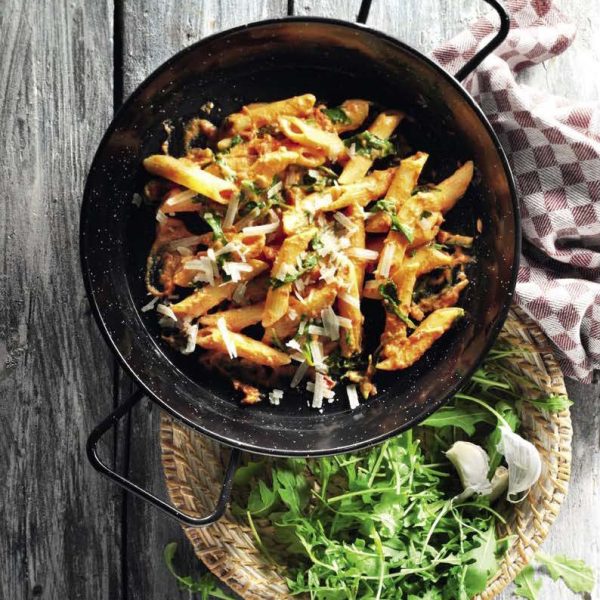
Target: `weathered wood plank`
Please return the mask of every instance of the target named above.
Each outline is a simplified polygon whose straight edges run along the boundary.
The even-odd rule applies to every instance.
[[[154,69],[177,51],[217,31],[265,18],[287,15],[287,0],[264,0],[260,2],[204,2],[200,0],[188,0],[176,2],[164,2],[160,0],[125,2],[124,10],[123,67],[124,91],[126,96]],[[164,546],[171,541],[178,541],[178,566],[182,573],[199,575],[202,570],[178,524],[136,499],[129,498],[127,506],[127,548],[126,561],[128,573],[127,586],[130,600],[157,598],[188,598],[187,593],[177,591],[174,579],[168,573],[162,557]],[[159,411],[147,404],[135,411],[131,427],[130,456],[130,475],[136,480],[166,496],[161,466],[158,436]]]
[[[0,154],[0,255],[2,263],[0,282],[0,426],[2,433],[0,465],[4,481],[0,510],[2,528],[0,598],[122,598],[118,560],[120,495],[88,466],[84,451],[86,437],[93,425],[112,408],[111,389],[112,360],[91,317],[81,281],[78,252],[79,208],[85,174],[96,146],[112,112],[112,1],[95,3],[76,0],[27,2],[4,0],[0,20],[0,116],[3,150]]]

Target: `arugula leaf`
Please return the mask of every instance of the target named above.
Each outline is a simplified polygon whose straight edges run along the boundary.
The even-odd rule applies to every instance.
[[[393,313],[409,327],[415,330],[416,326],[409,317],[400,310],[399,305],[398,293],[397,288],[394,282],[389,280],[379,286],[379,291],[384,303],[386,309]]]
[[[264,470],[265,466],[264,461],[249,461],[247,464],[240,467],[236,470],[234,477],[234,485],[242,486],[249,484],[250,480]]]
[[[539,552],[536,556],[536,560],[546,568],[551,578],[555,581],[560,578],[567,586],[572,591],[576,593],[587,592],[592,593],[595,583],[595,575],[593,571],[583,560],[570,558],[563,555],[556,555],[552,556]]]
[[[392,220],[391,229],[397,231],[402,232],[410,244],[414,241],[414,229],[411,227],[401,222],[396,215],[392,215]]]
[[[274,278],[270,278],[269,281],[270,286],[275,289],[283,285],[294,282],[304,274],[313,270],[318,265],[318,255],[311,253],[306,256],[302,262],[302,267],[296,270],[296,272],[288,274],[282,279]]]
[[[434,428],[453,427],[457,427],[463,430],[467,435],[472,436],[475,434],[475,425],[483,422],[490,423],[490,412],[477,406],[463,405],[455,405],[442,407],[425,420],[421,425]]]
[[[558,395],[552,394],[548,396],[535,399],[527,398],[525,400],[537,408],[541,411],[545,411],[551,413],[556,413],[567,409],[574,403],[565,395]]]
[[[351,120],[346,113],[341,107],[334,107],[330,108],[322,109],[321,112],[325,114],[333,123],[350,124]]]
[[[202,575],[199,579],[195,580],[190,576],[181,576],[177,574],[174,568],[173,561],[177,547],[177,542],[171,542],[165,546],[163,553],[164,560],[168,570],[177,580],[180,589],[187,590],[190,594],[199,593],[201,600],[208,600],[212,598],[216,598],[222,600],[235,600],[234,597],[224,592],[219,586],[219,581],[212,573],[208,572]]]
[[[478,545],[468,552],[467,559],[472,561],[467,567],[464,578],[465,587],[469,598],[481,592],[486,588],[489,577],[497,571],[498,567],[498,562],[496,556],[496,537],[494,527],[490,527],[485,531],[478,533],[475,538]]]
[[[542,585],[542,581],[535,578],[535,572],[532,565],[528,565],[516,576],[515,581],[516,586],[515,593],[516,596],[530,600],[538,600],[538,594]]]
[[[213,239],[224,243],[228,243],[225,237],[221,225],[221,219],[209,212],[203,214],[203,218],[213,231]]]
[[[344,143],[348,148],[354,145],[356,154],[365,156],[371,159],[381,158],[392,155],[396,155],[397,153],[394,143],[389,140],[380,138],[374,134],[368,131],[364,131],[344,140]]]
[[[278,497],[276,480],[274,483],[274,487],[270,488],[261,478],[258,482],[258,486],[252,489],[248,498],[247,510],[254,516],[264,516],[276,505]]]

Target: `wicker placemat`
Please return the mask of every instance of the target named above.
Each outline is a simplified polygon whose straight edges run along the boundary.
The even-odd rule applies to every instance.
[[[556,415],[544,415],[525,402],[522,416],[522,434],[540,450],[543,463],[542,476],[525,501],[519,504],[500,507],[507,521],[498,532],[499,537],[514,535],[514,541],[501,563],[500,569],[478,600],[491,600],[509,584],[533,556],[547,535],[567,492],[570,473],[572,428],[569,410]],[[196,554],[214,574],[246,600],[281,600],[291,598],[282,575],[267,561],[256,547],[249,527],[228,512],[219,522],[206,528],[183,528]],[[162,415],[160,436],[163,464],[168,491],[172,501],[178,508],[199,516],[206,513],[214,504],[221,485],[226,451],[221,445]],[[531,383],[523,385],[524,394],[566,393],[563,377],[546,338],[536,325],[517,309],[512,309],[499,338],[522,350],[522,356],[512,360],[513,367]]]

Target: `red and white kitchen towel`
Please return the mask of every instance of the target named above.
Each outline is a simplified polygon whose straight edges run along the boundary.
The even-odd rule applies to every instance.
[[[600,370],[600,104],[579,102],[555,97],[517,83],[515,77],[519,71],[541,63],[567,49],[575,35],[575,25],[548,0],[508,0],[505,5],[511,16],[511,30],[507,39],[464,83],[486,114],[499,137],[512,167],[520,199],[524,242],[514,302],[538,323],[554,344],[564,374],[589,383],[595,371]],[[493,18],[480,18],[452,40],[434,51],[433,58],[449,72],[456,72],[498,28]]]

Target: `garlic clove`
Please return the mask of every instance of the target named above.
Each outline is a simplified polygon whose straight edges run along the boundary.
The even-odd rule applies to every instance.
[[[504,455],[508,468],[508,490],[507,499],[513,503],[524,499],[512,500],[513,497],[529,490],[537,481],[541,475],[542,463],[539,453],[533,444],[512,431],[507,425],[500,426],[501,439],[498,445],[498,451]]]
[[[491,491],[489,497],[490,504],[498,498],[507,490],[508,486],[509,476],[509,472],[507,468],[503,466],[499,466],[496,470],[492,478],[491,483]]]
[[[487,477],[489,469],[489,458],[487,452],[481,447],[470,442],[462,441],[457,441],[453,445],[445,454],[457,470],[464,492],[460,495],[460,499],[464,500],[475,493],[482,495],[486,495],[491,492],[492,487]]]

